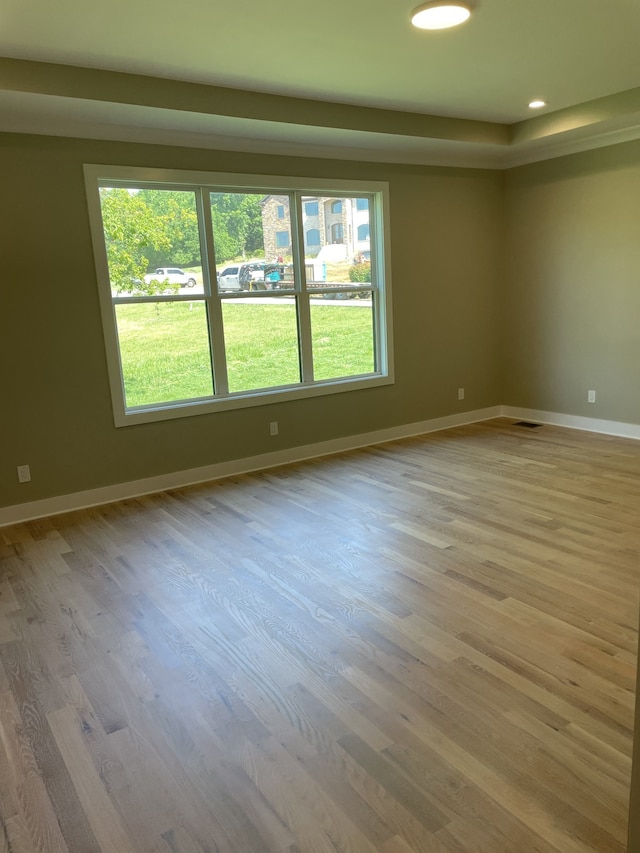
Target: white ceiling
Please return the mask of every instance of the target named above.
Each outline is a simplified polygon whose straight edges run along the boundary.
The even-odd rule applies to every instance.
[[[108,3],[91,0],[0,0],[0,81],[0,130],[163,142],[414,162],[448,162],[466,165],[507,165],[640,135],[640,2],[636,0],[478,0],[472,18],[458,29],[431,33],[412,29],[408,15],[418,0],[288,0],[217,2],[213,0],[112,0]],[[352,105],[329,129],[306,119],[295,121],[275,109],[273,122],[251,108],[218,111],[214,105],[186,110],[174,101],[164,108],[155,98],[128,103],[111,85],[95,98],[74,90],[72,72],[64,84],[49,84],[50,74],[32,74],[42,67],[7,60],[53,63]],[[359,106],[494,123],[509,126],[510,141],[463,122],[438,130],[428,120],[419,129],[395,131],[394,115],[369,113],[363,128]],[[533,118],[527,104],[534,96],[548,101],[547,113]]]

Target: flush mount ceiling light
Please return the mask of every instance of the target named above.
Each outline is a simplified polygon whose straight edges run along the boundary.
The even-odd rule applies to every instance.
[[[424,3],[412,11],[411,21],[414,26],[421,29],[443,29],[459,25],[468,19],[471,13],[471,5],[463,0],[433,0],[433,2]]]
[[[539,109],[547,105],[546,104],[545,100],[537,99],[532,101],[528,104],[529,108],[534,109]]]

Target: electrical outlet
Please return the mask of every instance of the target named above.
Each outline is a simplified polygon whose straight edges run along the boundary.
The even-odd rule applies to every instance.
[[[464,400],[465,394],[465,390],[463,387],[459,388],[458,389],[458,400]]]
[[[275,422],[270,422],[269,429],[270,427],[270,435],[273,436],[277,436],[279,433],[278,421],[273,421]]]
[[[26,464],[24,465],[17,466],[17,474],[19,483],[26,483],[31,481],[30,465]]]
[[[588,390],[588,403],[595,403],[596,401],[596,391],[594,390]]]

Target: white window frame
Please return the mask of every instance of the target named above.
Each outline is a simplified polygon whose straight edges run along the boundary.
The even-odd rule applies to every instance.
[[[89,217],[95,260],[109,378],[115,423],[118,427],[338,393],[392,384],[394,380],[393,365],[392,318],[388,184],[384,182],[331,180],[312,178],[298,178],[85,164],[84,169]],[[216,284],[216,266],[210,220],[202,200],[207,192],[251,192],[269,194],[292,194],[294,205],[291,211],[291,243],[294,248],[295,294],[301,337],[299,345],[303,360],[309,357],[310,335],[310,307],[304,267],[302,196],[342,197],[367,196],[370,200],[370,223],[372,235],[373,306],[375,373],[328,380],[314,380],[303,372],[302,381],[293,385],[235,393],[217,390],[216,396],[127,408],[117,333],[115,305],[132,300],[113,296],[110,283],[99,193],[100,186],[123,186],[196,191],[196,198],[204,213],[200,217],[204,294],[197,297],[208,304],[210,315],[221,317],[221,301],[248,295],[229,292],[219,293]],[[179,293],[170,297],[141,297],[135,301],[193,301],[193,295]],[[354,285],[353,290],[362,289],[361,285]],[[338,291],[350,290],[340,285]]]

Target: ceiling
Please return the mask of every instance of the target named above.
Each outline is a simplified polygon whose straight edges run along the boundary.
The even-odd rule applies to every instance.
[[[71,0],[0,0],[0,130],[400,162],[506,167],[640,136],[640,2],[636,0],[477,0],[472,18],[458,29],[436,32],[417,31],[409,23],[409,13],[418,0],[324,0],[288,0],[217,2],[213,0],[112,0],[108,3]],[[546,100],[549,106],[534,115],[527,105],[534,97]]]

